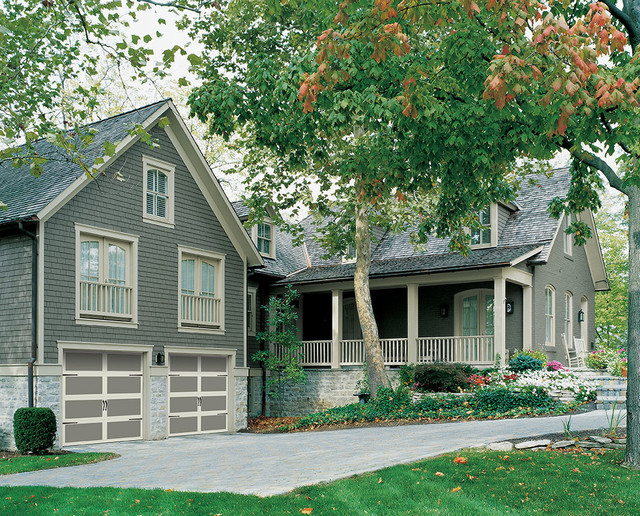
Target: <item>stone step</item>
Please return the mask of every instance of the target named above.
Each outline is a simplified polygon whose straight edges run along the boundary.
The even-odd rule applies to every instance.
[[[599,410],[613,410],[615,404],[611,401],[605,401],[601,402],[599,401],[597,402],[596,403],[596,409]],[[617,413],[620,410],[626,410],[626,403],[622,402],[617,402],[615,405],[615,409]]]

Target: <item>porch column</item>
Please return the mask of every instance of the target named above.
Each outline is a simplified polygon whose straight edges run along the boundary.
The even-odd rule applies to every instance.
[[[528,350],[532,349],[532,286],[522,286],[523,296],[523,304],[522,308],[523,312],[523,350]]]
[[[506,345],[506,322],[505,311],[506,289],[506,282],[501,271],[499,276],[494,276],[494,335],[495,353],[500,354],[500,365],[505,365]]]
[[[419,336],[418,323],[419,312],[418,307],[418,284],[407,284],[407,323],[408,351],[407,360],[409,364],[416,364],[418,360],[418,346],[417,341]]]
[[[340,368],[341,352],[342,327],[343,323],[343,294],[341,290],[332,290],[332,342],[331,365],[332,370]]]

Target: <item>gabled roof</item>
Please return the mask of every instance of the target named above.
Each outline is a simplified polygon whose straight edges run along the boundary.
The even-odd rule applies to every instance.
[[[85,174],[81,168],[71,162],[67,154],[61,149],[42,139],[35,142],[35,149],[39,155],[50,159],[43,165],[44,170],[40,178],[30,174],[28,165],[15,169],[9,161],[0,164],[0,200],[8,205],[8,210],[0,210],[0,224],[21,220],[27,220],[36,217],[39,212],[76,180]],[[92,163],[103,154],[103,142],[120,142],[128,136],[128,130],[137,124],[141,124],[166,104],[166,101],[161,101],[85,126],[98,131],[90,146],[82,151],[87,157],[87,162]]]
[[[245,231],[231,204],[172,101],[168,99],[85,126],[96,131],[93,142],[83,151],[87,165],[91,166],[97,158],[104,157],[104,162],[96,168],[102,172],[141,137],[129,135],[129,129],[139,123],[148,131],[163,117],[167,117],[169,124],[164,128],[179,154],[238,253],[245,258],[248,266],[261,265],[262,259],[255,246]],[[40,155],[49,159],[43,166],[43,174],[38,178],[31,176],[28,166],[15,168],[9,163],[0,164],[0,199],[10,207],[7,211],[0,211],[0,225],[23,220],[47,220],[70,199],[92,180],[80,167],[69,160],[61,150],[43,139],[36,142],[36,149]],[[117,146],[113,157],[104,156],[103,143],[107,141]]]
[[[548,204],[554,197],[566,195],[570,185],[570,173],[568,168],[559,168],[550,177],[534,176],[523,181],[517,200],[505,206],[510,213],[498,237],[496,248],[472,249],[467,257],[449,251],[449,238],[442,239],[433,237],[423,246],[416,248],[411,241],[411,232],[381,234],[372,245],[371,277],[394,276],[514,265],[521,262],[542,263],[546,262],[561,221],[554,219],[547,211]],[[290,244],[281,232],[277,234],[277,258],[283,278],[278,283],[298,284],[341,280],[352,277],[355,266],[351,264],[343,264],[340,257],[324,258],[324,248],[312,237],[317,228],[315,219],[309,215],[300,224],[304,233],[305,248],[311,267],[301,259],[289,262],[281,259]],[[587,254],[595,285],[605,277],[603,260],[598,260],[599,243],[596,236],[588,243]],[[235,209],[246,210],[246,206],[239,206]]]

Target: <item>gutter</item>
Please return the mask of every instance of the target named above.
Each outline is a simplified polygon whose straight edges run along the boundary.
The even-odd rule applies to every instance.
[[[34,385],[33,366],[36,361],[37,351],[37,330],[38,282],[38,237],[33,233],[24,228],[23,222],[18,221],[18,229],[32,240],[32,294],[31,298],[32,304],[32,332],[31,357],[28,362],[28,407],[34,407]]]

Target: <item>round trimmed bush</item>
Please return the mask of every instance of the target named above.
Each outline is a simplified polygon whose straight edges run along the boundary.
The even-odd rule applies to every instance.
[[[509,361],[508,368],[514,372],[535,371],[543,369],[544,365],[543,361],[530,355],[520,354],[514,358]]]
[[[57,429],[56,418],[53,412],[50,408],[30,407],[17,409],[14,414],[13,423],[16,447],[20,453],[25,454],[30,453],[39,454],[53,447]]]

